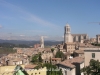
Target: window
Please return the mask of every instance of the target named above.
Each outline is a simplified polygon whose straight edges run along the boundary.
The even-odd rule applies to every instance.
[[[92,58],[95,58],[95,53],[92,53]]]
[[[86,39],[86,36],[84,36],[84,39]]]
[[[67,71],[65,69],[65,75],[67,75]]]

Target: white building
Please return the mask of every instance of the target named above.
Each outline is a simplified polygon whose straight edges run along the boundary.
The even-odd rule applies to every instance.
[[[42,35],[41,38],[41,48],[44,48],[44,39]]]
[[[73,42],[72,38],[71,31],[69,24],[66,24],[65,28],[64,37],[64,43]]]
[[[59,63],[58,66],[60,70],[61,68],[63,75],[83,75],[83,73],[81,73],[81,70],[84,66],[84,59],[80,57],[74,57],[76,58],[69,59]]]

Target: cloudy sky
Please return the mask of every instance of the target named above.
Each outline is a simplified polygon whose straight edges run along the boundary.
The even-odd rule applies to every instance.
[[[62,37],[64,33],[64,26],[67,24],[65,23],[69,23],[71,28],[71,33],[76,34],[80,33],[81,34],[86,33],[91,37],[95,37],[96,34],[100,34],[100,26],[98,22],[100,22],[100,0],[0,0],[0,39],[13,40],[40,40],[40,36],[45,36],[45,39],[48,40],[56,40],[58,41],[63,40],[63,37]]]

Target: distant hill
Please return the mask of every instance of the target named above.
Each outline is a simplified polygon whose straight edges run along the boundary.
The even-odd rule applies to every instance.
[[[0,38],[0,43],[6,43],[19,44],[24,44],[29,46],[33,46],[35,44],[40,43],[40,41],[29,41],[17,40],[1,40]],[[50,46],[60,44],[63,42],[61,41],[44,41],[45,46]]]

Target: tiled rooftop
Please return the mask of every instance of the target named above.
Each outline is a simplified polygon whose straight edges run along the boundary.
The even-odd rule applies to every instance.
[[[80,63],[80,65],[83,61],[84,63],[84,59],[80,57],[74,57],[76,58],[66,60],[60,63],[60,64],[70,68],[74,68],[75,67],[74,63]]]
[[[83,54],[84,52],[84,50],[75,50],[74,52],[76,53]]]
[[[25,65],[25,69],[32,69],[36,67],[38,65],[27,64],[29,65]]]

